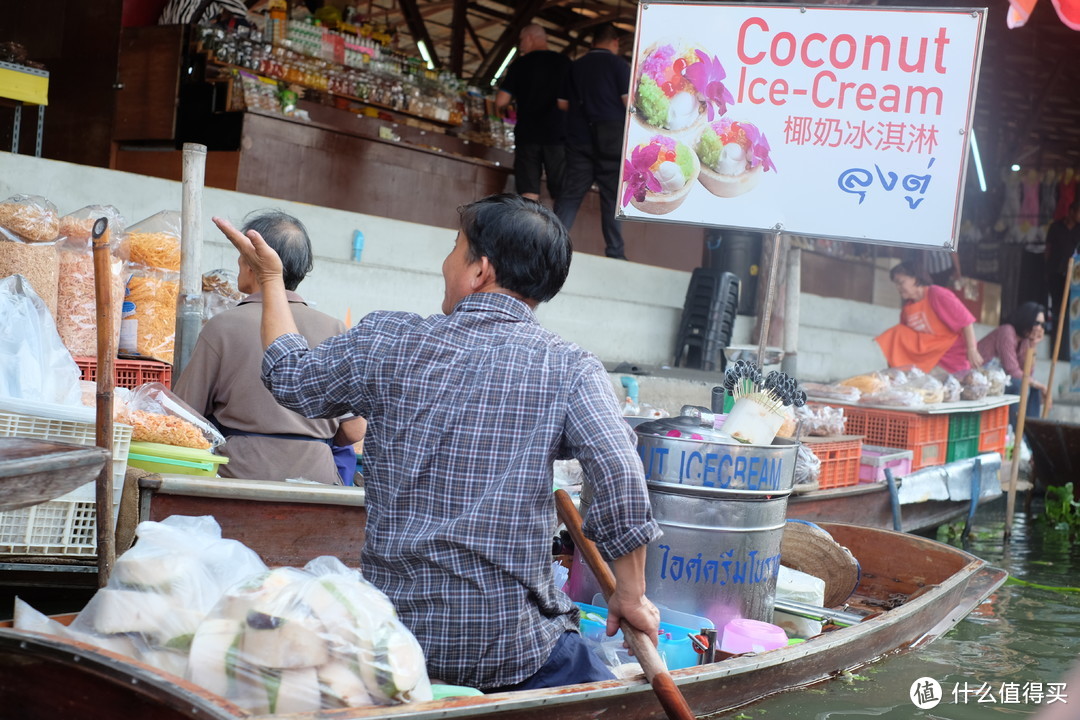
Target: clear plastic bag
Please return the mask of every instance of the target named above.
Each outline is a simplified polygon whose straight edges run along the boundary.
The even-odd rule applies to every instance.
[[[113,206],[87,206],[60,219],[61,240],[57,245],[59,252],[59,276],[56,320],[58,333],[74,357],[95,356],[97,352],[97,328],[95,274],[91,233],[97,218],[108,218],[110,232],[115,239],[123,233],[124,219]],[[121,260],[114,257],[110,263],[110,287],[112,295],[113,347],[118,347],[122,307],[124,298],[124,283]]]
[[[238,288],[238,281],[236,272],[224,269],[218,269],[202,274],[203,319],[204,322],[221,312],[236,306],[245,296]]]
[[[943,402],[956,402],[960,400],[961,392],[962,388],[958,380],[951,374],[946,377],[942,383],[943,387]]]
[[[263,575],[267,568],[254,552],[238,541],[221,538],[221,529],[212,517],[172,516],[161,522],[141,522],[137,528],[138,542],[117,559],[107,586],[98,591],[68,628],[50,621],[26,606],[17,608],[16,626],[78,640],[122,654],[182,677],[187,671],[189,651],[196,631],[227,589],[247,579]]]
[[[857,387],[839,384],[825,384],[806,382],[801,385],[809,397],[829,400],[833,400],[853,403],[858,401],[862,393]]]
[[[45,198],[40,196],[19,194],[6,199],[0,205],[0,236],[11,241],[30,243],[51,243],[58,239],[60,225],[58,212],[56,206]]]
[[[845,420],[843,409],[830,406],[803,406],[795,408],[796,419],[801,422],[802,433],[811,436],[831,436],[844,434]]]
[[[128,273],[125,300],[132,305],[130,313],[125,311],[123,323],[132,323],[131,332],[121,332],[121,352],[172,363],[174,350],[177,300],[179,289],[179,277],[177,273],[157,270],[145,266],[128,263],[124,270]]]
[[[17,274],[0,279],[0,396],[43,402],[77,406],[81,405],[80,371],[57,332],[55,323],[45,304],[23,276]]]
[[[228,589],[193,637],[187,679],[255,714],[301,712],[343,707],[430,700],[432,692],[421,647],[400,620],[388,598],[354,570],[350,570],[334,557],[319,557],[303,568],[277,568]]]
[[[961,387],[960,399],[966,401],[982,399],[987,396],[990,388],[990,384],[985,373],[980,370],[972,368],[956,375]]]
[[[154,382],[141,385],[131,391],[121,387],[116,390],[116,420],[133,426],[132,440],[137,441],[152,442],[199,449],[213,449],[224,443],[224,438],[214,426],[161,383]]]
[[[796,486],[803,485],[812,485],[818,482],[820,475],[821,461],[808,445],[804,444],[800,444],[797,454],[795,467],[794,482]]]
[[[143,220],[128,228],[120,243],[120,257],[134,264],[165,271],[179,272],[181,262],[181,234],[180,213],[175,211],[162,211]]]
[[[944,386],[940,381],[931,375],[924,373],[916,368],[913,372],[908,373],[908,381],[898,389],[914,391],[921,394],[925,404],[933,404],[944,402]]]
[[[874,393],[864,394],[860,400],[862,404],[870,405],[904,407],[920,407],[925,404],[922,392],[897,388],[893,388]]]
[[[874,393],[888,388],[890,383],[880,372],[874,372],[856,376],[840,381],[840,385],[852,387],[859,389],[864,395],[868,393]]]
[[[908,370],[914,369],[909,366],[905,368],[898,367],[896,368],[890,368],[880,371],[880,375],[885,379],[890,387],[895,387],[904,386],[908,381]]]
[[[983,367],[989,384],[989,388],[987,393],[987,397],[995,397],[1003,395],[1009,382],[1009,377],[1002,367],[998,359],[994,358]]]

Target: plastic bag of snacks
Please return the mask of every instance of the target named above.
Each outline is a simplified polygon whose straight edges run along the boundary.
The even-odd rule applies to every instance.
[[[45,197],[19,194],[11,197],[0,203],[0,234],[11,240],[29,243],[53,243],[59,237],[60,229],[59,215],[56,207]]]
[[[801,423],[801,433],[812,436],[828,436],[843,435],[845,431],[845,421],[843,409],[824,405],[822,406],[803,406],[795,408],[796,419]]]
[[[125,222],[117,209],[111,206],[87,206],[60,219],[61,240],[58,244],[60,269],[56,320],[58,332],[73,356],[95,356],[97,351],[97,325],[93,251],[91,233],[97,218],[107,218],[111,239],[111,251],[115,251],[119,238],[123,234]],[[123,263],[114,256],[110,264],[111,269],[110,286],[112,293],[113,342],[115,347],[119,338],[121,314],[124,295]]]
[[[891,388],[876,392],[862,395],[860,403],[867,405],[905,407],[920,407],[925,404],[922,392],[899,388]]]
[[[172,516],[160,522],[141,522],[137,528],[138,542],[117,559],[107,586],[99,590],[71,624],[66,627],[38,613],[24,603],[16,607],[15,627],[58,635],[117,652],[181,677],[187,672],[189,652],[195,632],[229,587],[267,572],[266,566],[252,550],[235,540],[223,539],[217,522],[211,517]]]
[[[114,419],[133,426],[132,440],[200,449],[213,449],[224,443],[224,438],[215,427],[159,382],[142,384],[132,391],[122,388],[116,388],[117,407]]]
[[[389,599],[354,570],[345,567],[337,558],[322,556],[311,561],[303,569],[279,567],[228,590],[208,617],[200,625],[192,640],[188,680],[227,698],[254,714],[305,712],[324,709],[429,700],[433,697],[422,650],[410,631],[400,622]]]
[[[27,279],[37,295],[41,298],[52,316],[56,319],[59,273],[59,258],[55,242],[58,236],[59,222],[57,211],[53,204],[41,196],[16,195],[0,203],[0,278],[20,273]]]
[[[162,271],[143,266],[128,264],[125,269],[128,273],[125,300],[130,306],[130,311],[125,310],[122,322],[126,324],[122,329],[120,351],[124,353],[143,356],[172,364],[174,349],[176,312],[179,289],[179,273]]]
[[[960,400],[980,400],[987,396],[990,388],[990,384],[985,373],[977,369],[971,369],[956,375],[961,387]]]
[[[942,383],[943,387],[943,402],[959,402],[962,388],[958,380],[950,374],[945,379]]]
[[[879,392],[889,387],[889,382],[880,372],[874,372],[856,376],[840,381],[840,385],[852,387],[859,389],[863,394]]]
[[[810,398],[819,398],[829,400],[833,400],[853,403],[858,401],[862,393],[857,387],[847,385],[835,384],[825,384],[806,382],[801,385]]]
[[[217,269],[203,274],[202,279],[203,307],[203,318],[204,322],[220,312],[236,306],[245,296],[237,287],[237,276],[235,272],[223,269]]]
[[[936,404],[944,401],[944,388],[942,383],[934,377],[923,372],[917,368],[913,368],[907,375],[907,382],[898,389],[909,390],[920,393],[923,397],[923,401],[927,404]]]
[[[797,453],[794,477],[795,486],[808,485],[815,490],[820,476],[821,461],[818,457],[807,444],[800,444]]]
[[[987,363],[984,369],[989,385],[987,396],[994,397],[1003,395],[1009,382],[1009,376],[1001,366],[999,361],[996,358]]]
[[[143,220],[128,228],[120,243],[120,256],[129,262],[149,267],[175,272],[180,271],[181,255],[181,235],[180,214],[175,211],[162,211]]]
[[[123,321],[126,325],[121,334],[121,352],[143,356],[171,363],[174,349],[176,308],[179,290],[178,273],[181,261],[179,212],[162,211],[136,224],[127,230],[120,243],[119,254],[126,262],[125,272],[128,276],[126,299],[133,307],[124,313]]]

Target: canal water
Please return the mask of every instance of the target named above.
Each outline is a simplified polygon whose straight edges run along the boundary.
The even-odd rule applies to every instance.
[[[878,720],[973,720],[1022,718],[1061,709],[1060,696],[1064,694],[1070,712],[1063,717],[1080,719],[1080,679],[1070,686],[1065,677],[1080,658],[1080,592],[1057,589],[1080,586],[1080,549],[1062,532],[1049,530],[1033,518],[1042,512],[1041,501],[1032,502],[1032,517],[1025,517],[1021,501],[1017,505],[1011,541],[1004,542],[1005,503],[1003,498],[979,509],[967,544],[954,537],[960,526],[939,528],[937,539],[960,547],[1009,572],[1011,577],[1046,588],[1008,582],[948,634],[917,650],[889,657],[856,671],[851,678],[839,678],[807,688],[778,695],[736,711],[710,716],[718,720],[852,720],[863,717]],[[936,679],[941,689],[939,704],[922,710],[911,700],[912,685],[924,678]]]

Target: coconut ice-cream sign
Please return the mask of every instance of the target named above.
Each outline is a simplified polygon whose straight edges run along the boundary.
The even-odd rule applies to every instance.
[[[954,248],[957,240],[986,11],[965,10],[649,3],[639,5],[618,211],[621,218],[770,231],[870,242]]]

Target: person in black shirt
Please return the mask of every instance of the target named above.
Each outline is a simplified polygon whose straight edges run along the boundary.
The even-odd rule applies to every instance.
[[[514,100],[517,110],[517,122],[515,126],[515,180],[517,192],[527,198],[539,201],[542,173],[546,173],[548,191],[554,200],[560,196],[565,163],[565,112],[558,107],[557,100],[572,62],[566,56],[548,49],[545,29],[534,23],[522,29],[519,41],[521,56],[512,63],[496,96],[496,109],[501,112]]]
[[[569,110],[567,130],[566,168],[562,194],[555,203],[554,212],[569,230],[572,226],[581,203],[594,181],[599,188],[602,227],[605,243],[605,254],[609,257],[625,259],[623,240],[615,213],[626,110],[630,81],[630,66],[618,53],[620,40],[618,31],[612,25],[601,25],[595,32],[591,50],[572,64],[559,104]]]
[[[1047,231],[1045,255],[1045,266],[1047,285],[1050,294],[1051,322],[1056,327],[1060,312],[1067,310],[1067,302],[1062,306],[1062,296],[1065,285],[1068,260],[1077,250],[1080,245],[1080,198],[1071,204],[1065,217],[1052,223]],[[1069,360],[1069,342],[1062,342],[1058,360]]]

